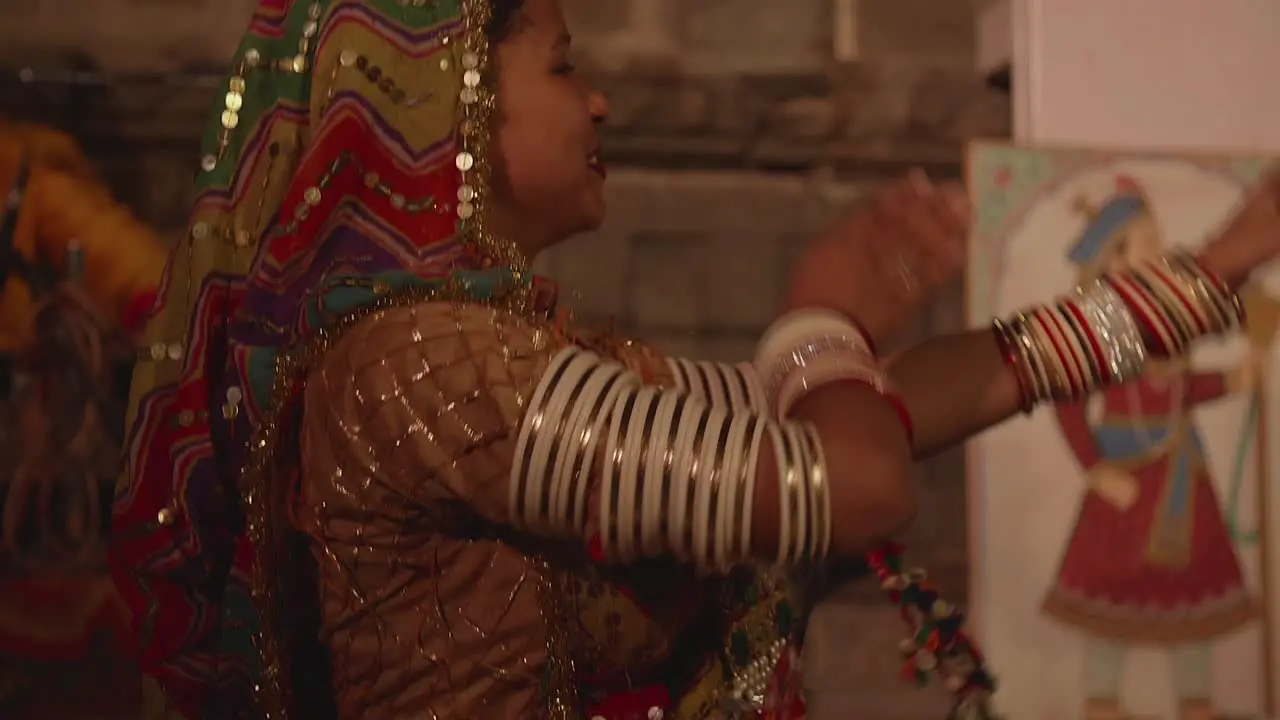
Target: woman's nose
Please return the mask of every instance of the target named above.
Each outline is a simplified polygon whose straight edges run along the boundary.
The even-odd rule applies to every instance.
[[[597,122],[602,122],[606,120],[610,112],[610,105],[607,96],[598,90],[592,89],[590,93],[588,104],[589,110],[593,119]]]

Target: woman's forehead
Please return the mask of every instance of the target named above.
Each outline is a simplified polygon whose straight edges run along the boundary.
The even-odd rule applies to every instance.
[[[522,0],[516,16],[516,32],[529,33],[549,42],[555,42],[568,37],[568,28],[560,0]]]

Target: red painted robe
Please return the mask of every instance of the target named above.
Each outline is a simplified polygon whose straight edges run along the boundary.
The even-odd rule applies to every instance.
[[[1085,470],[1105,461],[1131,474],[1138,484],[1138,497],[1131,508],[1120,510],[1094,491],[1085,494],[1055,582],[1045,601],[1045,612],[1065,622],[1114,641],[1144,643],[1176,643],[1208,640],[1236,629],[1258,615],[1258,606],[1245,585],[1240,563],[1214,488],[1200,436],[1190,421],[1191,407],[1223,396],[1226,387],[1222,373],[1191,373],[1169,381],[1148,378],[1106,391],[1102,421],[1091,425],[1086,418],[1084,403],[1061,404],[1057,411],[1058,420],[1074,455]]]

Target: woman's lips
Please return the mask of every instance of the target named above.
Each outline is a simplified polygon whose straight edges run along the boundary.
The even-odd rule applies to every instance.
[[[588,167],[589,167],[603,178],[607,176],[607,170],[601,159],[600,161],[599,153],[592,153],[588,159]]]

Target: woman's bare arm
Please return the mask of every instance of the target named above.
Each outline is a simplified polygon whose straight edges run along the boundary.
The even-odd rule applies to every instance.
[[[950,447],[1016,414],[1020,409],[1022,400],[1017,378],[1003,358],[994,332],[988,328],[929,339],[905,351],[890,364],[889,373],[914,422],[913,454],[917,458],[927,457]]]
[[[929,339],[907,350],[890,363],[889,373],[914,421],[913,455],[918,459],[930,456],[957,444],[1013,416],[1021,409],[1022,395],[1016,376],[1003,357],[994,330],[986,328]],[[1231,257],[1232,245],[1212,241],[1199,255],[1201,265],[1233,288],[1239,287],[1247,277],[1247,272],[1234,269],[1247,266]]]
[[[857,556],[904,528],[915,511],[908,438],[890,403],[862,381],[827,382],[797,402],[786,421],[748,410],[719,407],[679,390],[650,386],[621,364],[575,346],[563,347],[551,331],[516,315],[476,306],[428,303],[382,311],[354,326],[308,381],[306,431],[314,447],[339,448],[345,470],[312,480],[310,492],[416,508],[461,502],[486,520],[539,535],[597,543],[602,557],[619,561],[668,553],[709,568],[759,561],[793,564],[801,557]]]

